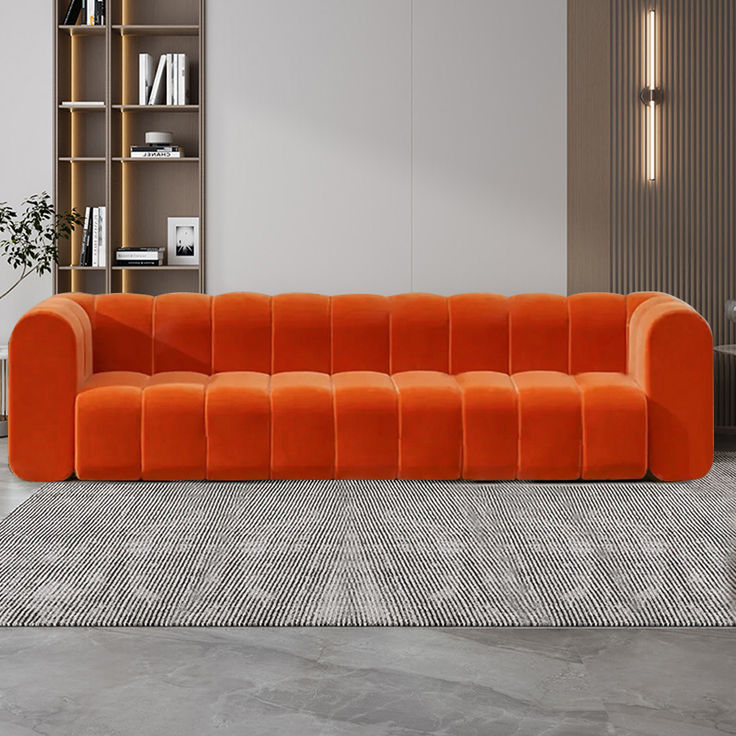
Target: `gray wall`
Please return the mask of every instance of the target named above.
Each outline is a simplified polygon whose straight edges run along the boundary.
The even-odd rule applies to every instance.
[[[360,291],[387,293],[415,290],[451,293],[469,290],[566,292],[566,3],[562,0],[272,0],[208,0],[208,120],[208,291],[243,289],[267,292],[307,290],[329,293]]]
[[[208,291],[240,290],[397,293],[414,289],[450,293],[471,290],[565,292],[565,72],[565,0],[207,0]],[[0,168],[0,200],[17,202],[32,192],[52,187],[51,20],[46,0],[8,4],[0,33],[0,68],[23,71],[3,75],[3,98],[20,111],[0,117],[0,137],[5,141]],[[0,302],[0,341],[4,341],[21,312],[50,293],[50,279],[27,281],[12,299]],[[7,270],[0,270],[0,286],[10,280]]]
[[[0,199],[16,206],[27,196],[45,189],[51,194],[53,169],[52,112],[52,21],[49,3],[44,0],[29,0],[25,2],[3,3],[0,31],[0,67],[3,71],[1,90],[5,108],[0,118],[0,138],[3,142],[0,160]],[[10,295],[0,301],[0,343],[6,343],[12,327],[24,311],[52,293],[51,278],[31,276]],[[0,294],[14,281],[12,269],[0,263]]]

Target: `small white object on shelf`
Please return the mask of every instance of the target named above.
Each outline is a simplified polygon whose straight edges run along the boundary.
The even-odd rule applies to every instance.
[[[102,101],[62,101],[61,105],[65,107],[104,107],[106,102]]]

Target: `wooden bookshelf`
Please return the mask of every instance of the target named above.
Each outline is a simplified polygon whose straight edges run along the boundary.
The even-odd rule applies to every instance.
[[[54,200],[60,209],[106,206],[107,267],[80,267],[81,228],[59,246],[59,263],[54,273],[55,292],[83,291],[93,293],[134,292],[156,294],[177,291],[203,292],[206,256],[205,228],[204,73],[204,42],[205,0],[107,0],[107,22],[104,26],[56,25],[54,33]],[[199,217],[200,249],[199,266],[119,266],[114,261],[115,249],[122,246],[167,246],[167,217]],[[138,105],[138,53],[149,52],[157,63],[161,53],[178,52],[187,54],[189,65],[189,105]],[[146,130],[171,131],[186,155],[180,159],[130,159],[130,146],[143,143]],[[69,0],[51,0],[57,25],[63,20]],[[66,102],[104,101],[103,106],[61,105]]]

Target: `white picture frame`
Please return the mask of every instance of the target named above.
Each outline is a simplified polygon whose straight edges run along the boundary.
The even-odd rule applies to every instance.
[[[200,253],[199,222],[199,217],[168,217],[167,265],[192,266],[198,266]]]

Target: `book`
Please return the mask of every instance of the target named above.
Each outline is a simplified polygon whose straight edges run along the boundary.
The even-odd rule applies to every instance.
[[[107,247],[106,218],[106,206],[102,206],[98,208],[99,212],[99,252],[98,261],[100,267],[106,267],[107,263]]]
[[[163,258],[150,261],[127,260],[118,263],[118,265],[131,266],[163,266]]]
[[[104,101],[62,101],[61,104],[63,106],[91,107],[104,107],[105,103]]]
[[[62,25],[76,25],[82,8],[82,0],[70,0]]]
[[[116,248],[116,253],[128,253],[139,252],[143,253],[158,252],[163,252],[164,248],[161,246],[124,246]]]
[[[164,100],[165,90],[165,83],[164,76],[166,68],[166,55],[162,54],[160,57],[148,103],[154,105],[162,104]]]
[[[91,207],[85,207],[85,214],[83,230],[81,244],[79,261],[78,266],[86,266],[87,254],[87,249],[88,235],[90,231],[90,227]]]
[[[133,260],[144,261],[146,262],[159,260],[163,254],[157,252],[153,253],[140,252],[136,251],[129,253],[117,251],[117,261],[128,261]]]
[[[88,18],[87,17],[87,4],[88,0],[82,0],[81,5],[81,25],[87,25]]]
[[[96,0],[98,17],[98,25],[104,25],[106,21],[106,0]]]
[[[147,53],[139,53],[139,105],[146,105],[149,99],[153,82],[154,69],[153,64],[153,59],[151,55]]]
[[[87,8],[86,13],[87,21],[87,25],[92,26],[96,25],[95,20],[95,0],[86,0],[86,4]]]
[[[94,268],[99,266],[99,246],[100,242],[99,219],[99,207],[92,207],[92,236],[91,241],[92,245],[91,250],[91,264]]]
[[[141,151],[131,152],[130,158],[157,158],[161,159],[184,158],[183,151],[162,151]]]
[[[160,150],[169,151],[178,151],[182,150],[180,146],[173,144],[145,144],[143,145],[134,145],[130,147],[131,152],[152,151]]]
[[[178,100],[177,104],[182,105],[188,104],[188,62],[186,54],[180,53],[178,56],[178,87],[177,85]]]

